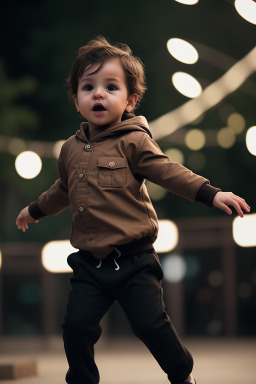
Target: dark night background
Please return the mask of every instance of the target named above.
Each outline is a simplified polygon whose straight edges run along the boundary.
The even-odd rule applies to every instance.
[[[0,139],[4,137],[53,142],[65,139],[75,133],[81,121],[65,92],[64,83],[79,48],[97,35],[102,35],[114,42],[127,43],[132,49],[134,54],[142,59],[146,67],[147,89],[144,99],[136,113],[146,116],[149,122],[185,103],[188,99],[177,91],[171,83],[171,75],[178,70],[188,72],[197,78],[204,88],[222,76],[232,63],[242,59],[255,45],[255,26],[241,18],[236,11],[231,0],[201,0],[196,6],[185,6],[171,0],[163,0],[159,2],[142,0],[124,2],[117,0],[102,1],[69,0],[21,1],[15,0],[1,4],[0,21],[1,40],[0,59]],[[245,198],[251,208],[251,212],[255,213],[255,174],[256,158],[248,152],[245,143],[245,135],[248,128],[255,124],[256,78],[255,72],[247,82],[213,109],[207,112],[198,124],[182,127],[186,130],[193,128],[219,130],[226,125],[227,111],[242,114],[246,121],[246,129],[238,135],[235,145],[228,150],[215,146],[205,146],[200,152],[206,156],[205,166],[197,172],[210,180],[211,184],[225,191],[231,191]],[[56,217],[50,217],[33,226],[24,234],[17,230],[15,224],[16,217],[20,210],[34,200],[58,178],[56,159],[43,158],[42,172],[35,179],[27,180],[20,177],[15,170],[15,156],[3,149],[0,153],[0,199],[1,203],[0,242],[36,242],[45,243],[54,239],[67,239],[69,235],[71,214],[67,211]],[[199,204],[195,204],[168,193],[163,199],[153,202],[160,219],[167,218],[172,220],[197,217],[224,217],[225,213]],[[166,47],[167,42],[172,36],[202,44],[226,55],[230,60],[214,65],[210,58],[201,61],[199,49],[199,61],[193,65],[182,64],[171,56]],[[185,166],[192,168],[187,161],[192,152],[184,144],[172,145],[172,136],[158,142],[163,151],[172,146],[181,150],[185,158]]]

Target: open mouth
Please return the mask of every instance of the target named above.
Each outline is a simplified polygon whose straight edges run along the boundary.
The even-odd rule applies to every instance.
[[[92,110],[95,111],[100,111],[98,112],[105,111],[106,110],[104,106],[100,104],[95,104]]]

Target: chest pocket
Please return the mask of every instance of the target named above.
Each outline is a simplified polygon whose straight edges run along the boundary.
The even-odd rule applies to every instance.
[[[99,157],[97,164],[99,171],[99,176],[98,181],[100,186],[105,187],[124,187],[127,183],[127,167],[128,167],[126,158],[116,157]]]

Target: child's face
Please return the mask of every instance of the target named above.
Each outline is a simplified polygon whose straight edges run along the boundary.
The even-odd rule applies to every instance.
[[[135,107],[137,100],[137,93],[129,96],[126,83],[126,76],[118,58],[111,58],[105,62],[103,66],[99,72],[93,73],[98,67],[98,65],[93,65],[90,69],[85,71],[79,80],[77,94],[73,96],[77,111],[88,121],[89,128],[93,130],[106,125],[112,125],[121,122],[121,118],[125,110],[129,112]]]

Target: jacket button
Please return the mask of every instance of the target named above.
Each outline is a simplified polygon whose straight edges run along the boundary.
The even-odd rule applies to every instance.
[[[90,144],[86,144],[85,146],[85,150],[90,150],[91,149],[91,145]]]
[[[111,162],[109,162],[109,167],[112,168],[115,166],[115,162],[113,161]]]
[[[81,213],[85,211],[85,208],[81,206],[78,208],[79,212],[81,212]]]
[[[81,181],[84,177],[84,174],[82,173],[81,172],[78,176],[78,177]]]

